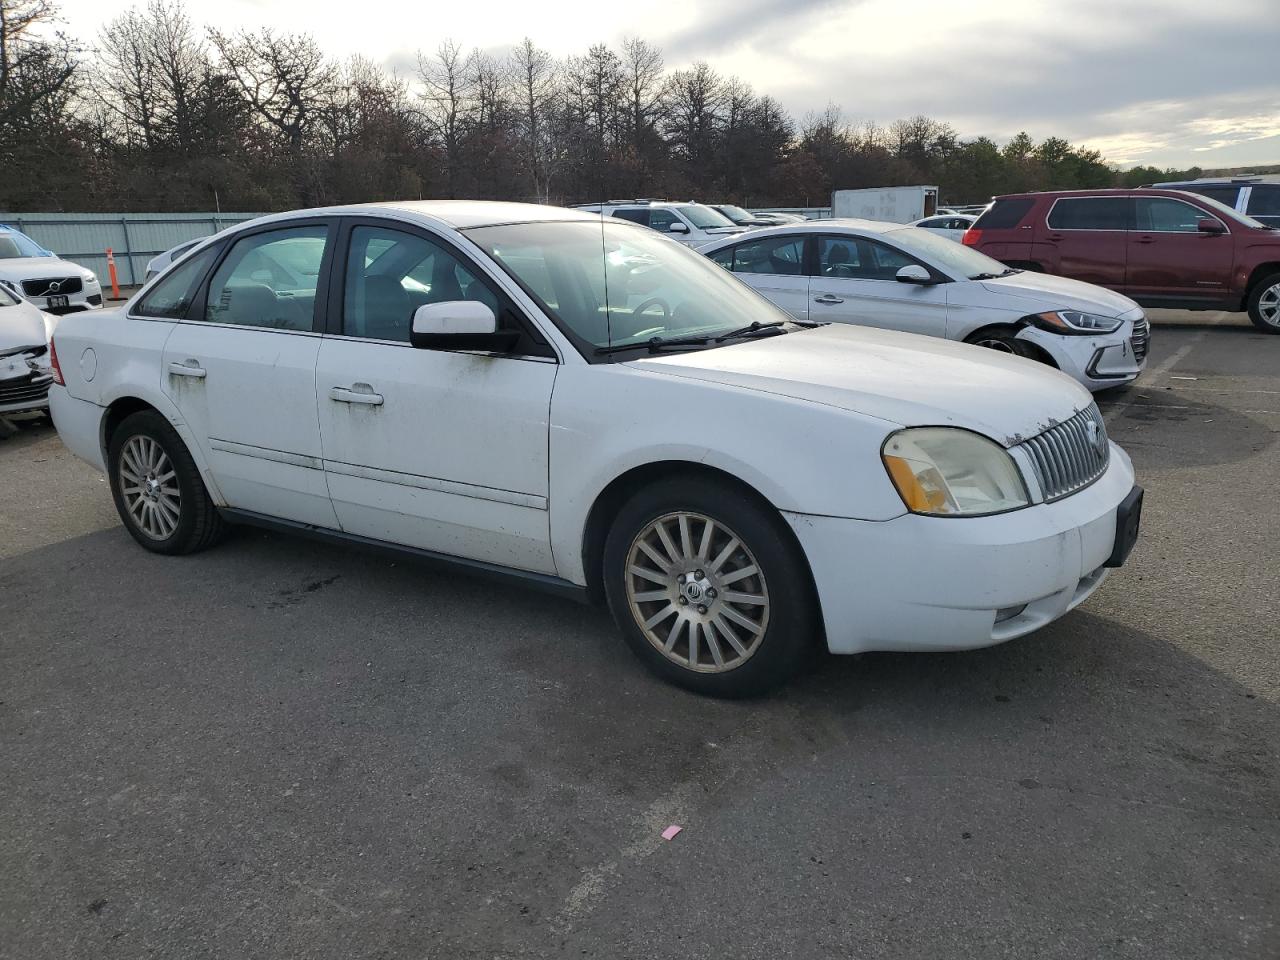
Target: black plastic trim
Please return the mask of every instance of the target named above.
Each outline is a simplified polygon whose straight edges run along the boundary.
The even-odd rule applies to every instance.
[[[378,552],[416,559],[430,565],[455,569],[484,578],[525,586],[587,605],[591,604],[587,588],[557,577],[383,541],[303,523],[232,508],[218,508],[221,515],[229,522],[300,535],[332,543],[354,546]]]

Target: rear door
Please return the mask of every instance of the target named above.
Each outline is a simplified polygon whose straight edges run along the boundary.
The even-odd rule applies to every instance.
[[[822,235],[816,238],[815,272],[809,283],[810,319],[849,323],[945,338],[948,312],[946,284],[924,285],[899,282],[895,275],[903,266],[918,265],[933,273],[928,266],[898,249],[880,241],[847,235]]]
[[[803,235],[787,234],[762,237],[719,250],[710,255],[713,261],[735,273],[745,282],[796,319],[805,320],[809,319],[809,278],[806,271],[806,241]]]
[[[1045,265],[1049,272],[1121,291],[1125,289],[1128,248],[1128,231],[1133,218],[1132,198],[1123,196],[1073,197],[1058,197],[1048,211],[1044,225],[1038,228],[1031,259]]]
[[[1135,199],[1135,223],[1129,237],[1126,290],[1131,295],[1144,298],[1215,299],[1226,297],[1229,291],[1234,255],[1234,241],[1227,224],[1208,210],[1186,201],[1167,197],[1140,196]],[[1201,219],[1212,219],[1221,224],[1224,232],[1217,234],[1200,232],[1198,225]]]
[[[318,219],[266,226],[238,236],[226,249],[183,322],[176,325],[163,350],[163,387],[201,444],[215,481],[230,507],[329,528],[338,526],[324,480],[315,395],[315,371],[324,314],[323,291],[334,232],[332,220]]]

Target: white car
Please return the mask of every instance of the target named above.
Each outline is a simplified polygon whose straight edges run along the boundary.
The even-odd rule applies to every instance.
[[[44,311],[59,315],[71,312],[100,308],[103,303],[102,291],[97,277],[92,271],[58,257],[53,252],[43,248],[28,236],[12,228],[0,225],[0,285]]]
[[[597,213],[601,215],[625,220],[646,226],[694,248],[722,237],[741,234],[746,228],[738,225],[721,212],[703,204],[648,200],[637,200],[581,205],[575,209]]]
[[[178,555],[212,545],[226,522],[251,523],[400,551],[585,599],[606,598],[630,647],[661,676],[709,695],[749,695],[781,683],[818,643],[835,652],[968,649],[1006,641],[1049,623],[1088,597],[1135,543],[1141,499],[1129,458],[1110,441],[1089,392],[1056,371],[991,351],[884,331],[799,324],[695,252],[635,225],[565,209],[521,204],[435,201],[342,207],[268,216],[204,242],[119,309],[94,318],[64,317],[54,339],[53,417],[68,448],[107,474],[122,522],[142,547]]]
[[[148,282],[200,242],[208,238],[196,238],[179,244],[151,258],[147,264],[145,274],[144,283]]]
[[[0,285],[0,419],[13,415],[41,412],[48,408],[48,394],[52,381],[49,348],[50,338],[59,318],[45,313]]]
[[[965,231],[969,229],[978,218],[974,215],[941,212],[937,215],[916,221],[908,225],[929,230],[956,242],[961,242]]]
[[[1142,308],[1125,296],[1095,285],[1065,278],[1017,270],[931,232],[896,223],[845,219],[753,230],[742,236],[708,244],[698,249],[797,319],[850,323],[963,341],[1051,364],[1093,391],[1124,385],[1135,379],[1145,366],[1150,330]]]

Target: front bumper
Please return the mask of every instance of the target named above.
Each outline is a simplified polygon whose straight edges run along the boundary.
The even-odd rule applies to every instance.
[[[47,357],[29,359],[27,355],[0,356],[0,415],[13,415],[41,411],[48,408],[48,394],[53,381],[47,363]]]
[[[1104,581],[1115,541],[1118,509],[1135,485],[1129,457],[1113,444],[1110,468],[1094,485],[1064,499],[990,517],[940,518],[908,514],[883,523],[791,513],[785,514],[809,560],[821,605],[828,646],[834,654],[870,651],[942,651],[980,648],[1024,635],[1055,620],[1086,599]]]
[[[1143,320],[1143,332],[1136,332],[1133,322],[1127,322],[1114,334],[1094,336],[1072,336],[1053,333],[1028,324],[1016,336],[1035,344],[1050,355],[1059,369],[1093,391],[1101,390],[1123,385],[1136,379],[1145,368],[1149,336]]]

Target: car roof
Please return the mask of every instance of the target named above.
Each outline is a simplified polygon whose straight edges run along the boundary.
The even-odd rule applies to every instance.
[[[1037,191],[999,195],[995,196],[992,200],[1020,199],[1082,197],[1172,196],[1204,199],[1193,193],[1182,190],[1142,187],[1140,188],[1109,188],[1055,191]]]
[[[541,204],[497,201],[447,200],[380,202],[307,209],[265,216],[251,222],[256,224],[318,216],[396,215],[429,220],[458,230],[502,224],[552,221],[599,220],[599,213]]]

